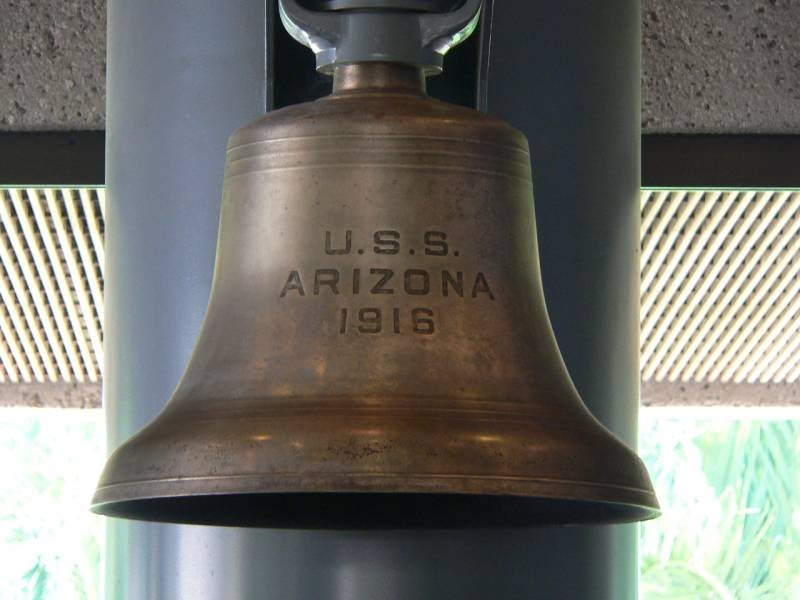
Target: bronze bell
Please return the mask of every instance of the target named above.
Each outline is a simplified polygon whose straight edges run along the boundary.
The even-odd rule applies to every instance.
[[[541,524],[626,522],[656,517],[658,505],[643,462],[589,413],[568,376],[548,319],[539,272],[529,150],[526,138],[506,123],[472,110],[426,98],[425,74],[440,70],[442,54],[474,28],[481,0],[469,0],[453,12],[397,11],[404,0],[348,0],[339,11],[310,11],[293,0],[281,0],[281,15],[293,35],[316,50],[319,69],[333,74],[333,94],[321,100],[275,111],[234,133],[229,143],[213,290],[202,331],[183,379],[163,413],[110,456],[93,500],[93,511],[116,517],[197,524],[318,528],[524,526]],[[387,27],[399,35],[363,35]]]

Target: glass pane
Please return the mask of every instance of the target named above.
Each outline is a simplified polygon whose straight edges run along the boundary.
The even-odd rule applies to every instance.
[[[662,518],[642,524],[640,546],[640,597],[644,600],[750,600],[800,600],[800,420],[783,417],[778,410],[768,417],[758,409],[732,410],[673,409],[642,409],[640,420],[640,449],[654,482],[663,510]]]
[[[5,408],[0,410],[0,462],[3,466],[0,482],[0,538],[2,542],[2,559],[0,563],[0,599],[95,599],[100,597],[103,518],[88,512],[90,497],[105,456],[103,415],[100,410]]]

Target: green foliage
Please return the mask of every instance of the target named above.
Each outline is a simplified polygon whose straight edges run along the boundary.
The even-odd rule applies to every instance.
[[[641,599],[649,600],[800,600],[800,421],[718,417],[697,418],[690,408],[671,418],[654,409],[641,412],[641,446],[665,513],[660,519],[646,523],[641,530]],[[0,460],[4,466],[0,487],[0,542],[4,554],[0,564],[0,598],[12,600],[79,600],[99,598],[103,519],[88,513],[88,501],[104,458],[102,416],[99,411],[28,409],[1,409],[0,414]]]
[[[88,503],[104,457],[102,416],[100,412],[58,409],[7,409],[0,409],[0,460],[4,466],[0,486],[0,542],[3,558],[0,562],[0,597],[4,600],[92,600],[99,597],[101,543],[103,532],[103,519],[88,512]]]
[[[641,597],[645,600],[783,600],[800,599],[800,420],[727,419],[720,410],[720,416],[702,419],[691,418],[691,408],[676,418],[661,417],[658,410],[643,411],[640,431],[641,451],[651,473],[664,513],[660,519],[643,525],[641,531]]]

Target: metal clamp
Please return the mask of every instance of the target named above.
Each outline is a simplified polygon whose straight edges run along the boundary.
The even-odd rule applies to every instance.
[[[450,12],[428,12],[418,0],[377,0],[343,3],[340,10],[310,10],[300,5],[299,0],[280,0],[279,5],[281,20],[292,37],[314,51],[318,71],[331,72],[336,65],[363,62],[391,62],[419,66],[429,74],[441,73],[444,54],[469,36],[478,24],[482,0],[466,0],[461,6]]]

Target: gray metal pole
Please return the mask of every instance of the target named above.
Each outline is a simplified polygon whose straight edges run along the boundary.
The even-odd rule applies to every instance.
[[[109,7],[107,322],[105,391],[111,449],[150,419],[168,399],[187,360],[205,308],[213,260],[225,142],[230,131],[261,113],[264,103],[264,4],[251,0],[172,2],[110,0]],[[638,146],[638,3],[630,0],[604,4],[567,0],[554,6],[504,0],[496,2],[492,65],[489,78],[489,108],[526,131],[532,141],[545,288],[556,332],[574,379],[588,404],[603,421],[630,442],[635,436],[637,390]],[[138,524],[109,520],[106,596],[111,599],[362,598],[391,599],[463,598],[624,600],[635,597],[635,540],[633,527],[443,532],[297,532]]]
[[[640,67],[641,21],[639,0],[592,2],[565,0],[554,2],[495,1],[488,89],[488,111],[509,121],[528,135],[532,151],[536,210],[544,288],[551,320],[569,371],[586,404],[606,426],[635,448],[639,399]],[[539,568],[542,598],[635,599],[637,582],[637,525],[588,528],[552,533],[553,539],[569,539],[569,549],[562,558],[545,557]],[[562,560],[580,567],[571,576],[555,563]],[[564,593],[564,584],[575,593]]]
[[[265,5],[263,0],[175,0],[111,0],[108,6],[107,245],[105,405],[107,411],[109,450],[115,447],[157,413],[170,396],[186,364],[205,311],[211,281],[227,138],[233,130],[263,113],[265,105]],[[247,577],[237,559],[244,532],[135,523],[108,519],[106,597],[113,600],[235,598],[239,580]]]

